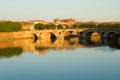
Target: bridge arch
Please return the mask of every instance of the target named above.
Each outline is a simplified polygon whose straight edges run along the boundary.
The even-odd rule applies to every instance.
[[[31,39],[34,41],[32,42],[36,42],[38,38],[38,36],[34,33],[29,33],[25,35],[24,38]]]
[[[56,33],[49,31],[47,32],[43,32],[41,35],[41,39],[44,39],[48,40],[48,41],[53,43],[57,38],[57,37]]]
[[[93,30],[88,30],[90,31],[82,32],[80,33],[84,35],[84,37],[90,37],[91,36],[95,33],[98,33],[96,34],[101,36],[101,33],[99,31]]]
[[[64,31],[63,34],[64,36],[74,34],[75,35],[76,34],[77,36],[77,32],[74,30],[66,30],[68,31]]]
[[[116,32],[114,31],[110,31],[105,34],[105,38],[107,41],[108,43],[111,37],[113,38],[116,37]]]
[[[80,38],[84,39],[85,41],[86,42],[88,43],[86,44],[99,44],[101,41],[101,36],[102,36],[100,32],[97,30],[92,29],[94,30],[89,29],[91,30],[86,30],[82,32],[80,32]]]
[[[105,36],[105,37],[109,36],[113,34],[116,34],[116,31],[110,31],[106,33]]]
[[[68,31],[64,31],[63,34],[63,38],[66,40],[71,40],[69,39],[74,38],[78,37],[77,32],[74,30],[66,30]]]

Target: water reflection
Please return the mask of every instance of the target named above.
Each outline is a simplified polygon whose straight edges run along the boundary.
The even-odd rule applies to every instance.
[[[7,58],[14,56],[20,56],[22,54],[23,50],[21,47],[8,47],[10,48],[6,48],[0,49],[0,58],[8,57]]]
[[[46,39],[39,39],[35,40],[31,39],[26,39],[10,40],[6,40],[0,41],[0,57],[6,57],[19,56],[24,52],[32,52],[36,53],[36,55],[44,54],[48,52],[51,49],[58,50],[69,49],[73,49],[87,47],[93,47],[102,46],[106,46],[110,45],[110,47],[119,48],[120,48],[120,35],[118,35],[114,34],[109,36],[108,39],[104,40],[106,39],[101,39],[99,35],[100,34],[94,33],[93,33],[91,37],[78,38],[77,36],[71,37],[67,36],[66,39],[57,39],[55,38],[54,40],[54,36],[52,36],[52,40],[48,39],[44,38]]]

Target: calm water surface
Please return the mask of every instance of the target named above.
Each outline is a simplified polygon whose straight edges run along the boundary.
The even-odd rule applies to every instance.
[[[94,46],[89,45],[77,44],[79,43],[78,39],[72,39],[68,41],[64,40],[58,40],[53,43],[52,43],[48,40],[39,40],[36,42],[35,43],[31,40],[27,40],[29,39],[25,40],[5,40],[0,42],[0,80],[120,80],[120,49],[115,49],[105,45],[103,46],[96,44]],[[92,42],[96,42],[96,39],[95,41]]]

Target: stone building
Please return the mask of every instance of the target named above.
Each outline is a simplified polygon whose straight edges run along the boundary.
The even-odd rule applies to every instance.
[[[58,19],[54,19],[54,24],[59,25],[57,24],[61,24],[64,25],[62,24],[72,25],[76,23],[77,21],[76,20],[71,18],[72,19],[66,19],[60,20],[57,18]]]
[[[71,18],[72,19],[65,19],[61,20],[57,18],[58,19],[54,19],[54,23],[55,25],[59,25],[59,24],[63,25],[63,28],[71,28],[73,24],[76,24],[78,22],[76,20]]]
[[[49,23],[43,20],[33,20],[28,22],[35,24],[38,23],[44,24],[45,25]]]
[[[27,22],[21,22],[22,26],[22,30],[30,30],[31,23]]]

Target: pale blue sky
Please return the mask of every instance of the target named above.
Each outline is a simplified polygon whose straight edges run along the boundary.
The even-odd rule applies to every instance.
[[[66,19],[67,18],[74,18],[79,21],[113,21],[120,21],[120,0],[0,0],[0,20],[5,20],[3,19],[19,21],[24,20],[26,21],[38,19],[46,20],[47,21],[52,22],[54,18]]]

